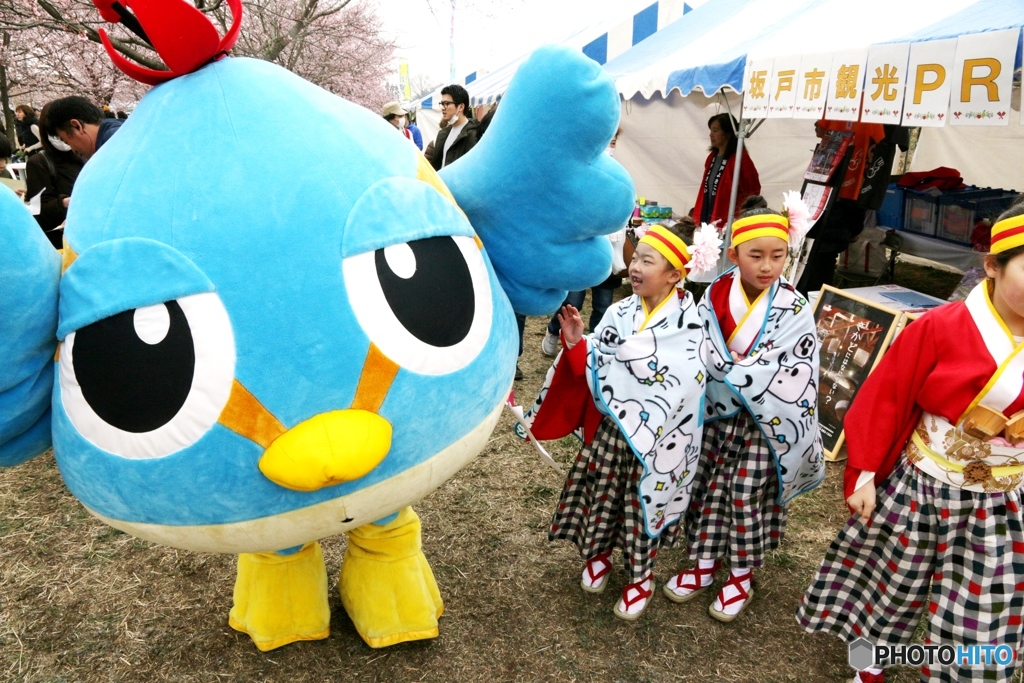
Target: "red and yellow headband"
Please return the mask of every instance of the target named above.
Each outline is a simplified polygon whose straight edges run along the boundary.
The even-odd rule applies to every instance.
[[[731,246],[735,247],[744,242],[761,237],[767,236],[776,237],[788,243],[789,233],[789,222],[786,217],[775,214],[762,214],[739,219],[732,224],[732,233]]]
[[[997,222],[992,228],[991,233],[990,252],[995,254],[1024,245],[1024,215],[1011,217]]]
[[[691,261],[690,250],[682,239],[663,226],[653,225],[638,242],[649,245],[665,257],[674,268],[683,269]]]

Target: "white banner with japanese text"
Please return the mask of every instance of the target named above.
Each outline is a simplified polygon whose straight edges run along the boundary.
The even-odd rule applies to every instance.
[[[779,57],[774,60],[772,82],[768,112],[768,118],[792,118],[797,95],[797,75],[801,61],[799,56],[790,56],[788,57]]]
[[[831,54],[805,55],[801,60],[797,88],[797,96],[793,112],[793,118],[818,120],[824,115],[826,105],[833,58]]]
[[[865,48],[839,52],[834,54],[826,110],[826,118],[830,120],[849,121],[858,121],[861,113],[862,89],[863,79],[869,51]]]
[[[749,58],[745,64],[743,117],[752,119],[775,118],[819,119],[933,127],[946,125],[1005,126],[1010,121],[1014,63],[1024,57],[1019,51],[1021,28],[960,35],[956,38],[909,43],[882,44],[836,52]],[[1019,121],[1024,126],[1024,110]]]
[[[907,77],[907,67],[910,49],[910,43],[871,46],[869,51],[865,79],[865,88],[861,121],[867,123],[878,123],[899,125],[902,119],[902,110]]]
[[[773,75],[774,58],[748,60],[745,68],[744,85],[745,89],[742,114],[743,118],[752,119],[761,119],[766,118],[768,110],[770,87]]]

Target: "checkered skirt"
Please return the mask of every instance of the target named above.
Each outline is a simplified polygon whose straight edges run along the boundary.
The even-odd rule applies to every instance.
[[[910,643],[922,615],[929,613],[926,644],[949,644],[1020,645],[1024,612],[1024,518],[1020,491],[1009,493],[979,493],[945,485],[903,460],[880,490],[870,524],[862,523],[859,516],[852,516],[830,546],[817,575],[803,597],[795,618],[809,632],[829,632],[849,642],[862,636],[874,642],[892,645]],[[922,680],[956,683],[968,681],[1010,681],[1014,669],[993,664],[986,667],[922,667]]]
[[[687,516],[687,537],[691,560],[712,560],[725,558],[731,568],[760,568],[766,553],[777,548],[783,537],[787,515],[787,507],[776,502],[779,489],[774,457],[755,421],[746,410],[741,410],[735,417],[717,420],[705,425],[702,455],[695,480],[690,509]]]
[[[599,427],[591,444],[582,448],[569,473],[549,530],[549,540],[567,540],[575,544],[584,560],[588,560],[604,552],[620,548],[623,552],[623,562],[631,584],[650,576],[659,549],[673,547],[679,535],[679,522],[670,525],[655,539],[646,534],[638,487],[645,469],[613,421],[605,418]]]

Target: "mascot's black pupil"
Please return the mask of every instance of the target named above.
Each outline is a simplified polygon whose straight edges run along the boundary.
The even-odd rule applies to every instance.
[[[130,310],[94,323],[77,331],[73,347],[73,367],[85,399],[98,416],[109,424],[126,432],[141,433],[152,431],[168,423],[180,410],[191,390],[195,364],[195,354],[191,332],[187,319],[176,301],[165,303],[169,317],[169,327],[163,339],[152,345],[138,337],[134,321],[135,310]]]
[[[414,241],[407,243],[415,258],[415,272],[408,278],[401,277],[392,270],[382,249],[375,252],[376,271],[384,295],[398,321],[416,338],[433,347],[450,347],[462,341],[468,334],[474,318],[475,296],[470,271],[465,259],[452,237],[443,236]]]

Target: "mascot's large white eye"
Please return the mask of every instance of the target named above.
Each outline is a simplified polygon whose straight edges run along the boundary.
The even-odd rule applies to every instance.
[[[406,369],[426,375],[448,374],[467,366],[482,350],[489,336],[492,318],[492,302],[488,272],[480,250],[473,238],[461,236],[440,236],[398,244],[347,258],[343,262],[343,272],[348,296],[360,324],[371,339],[385,355]]]
[[[98,448],[129,459],[161,458],[187,447],[199,440],[217,421],[230,396],[236,361],[234,338],[227,312],[216,293],[204,293],[120,313],[82,328],[66,337],[60,351],[59,378],[63,407],[78,432]]]

